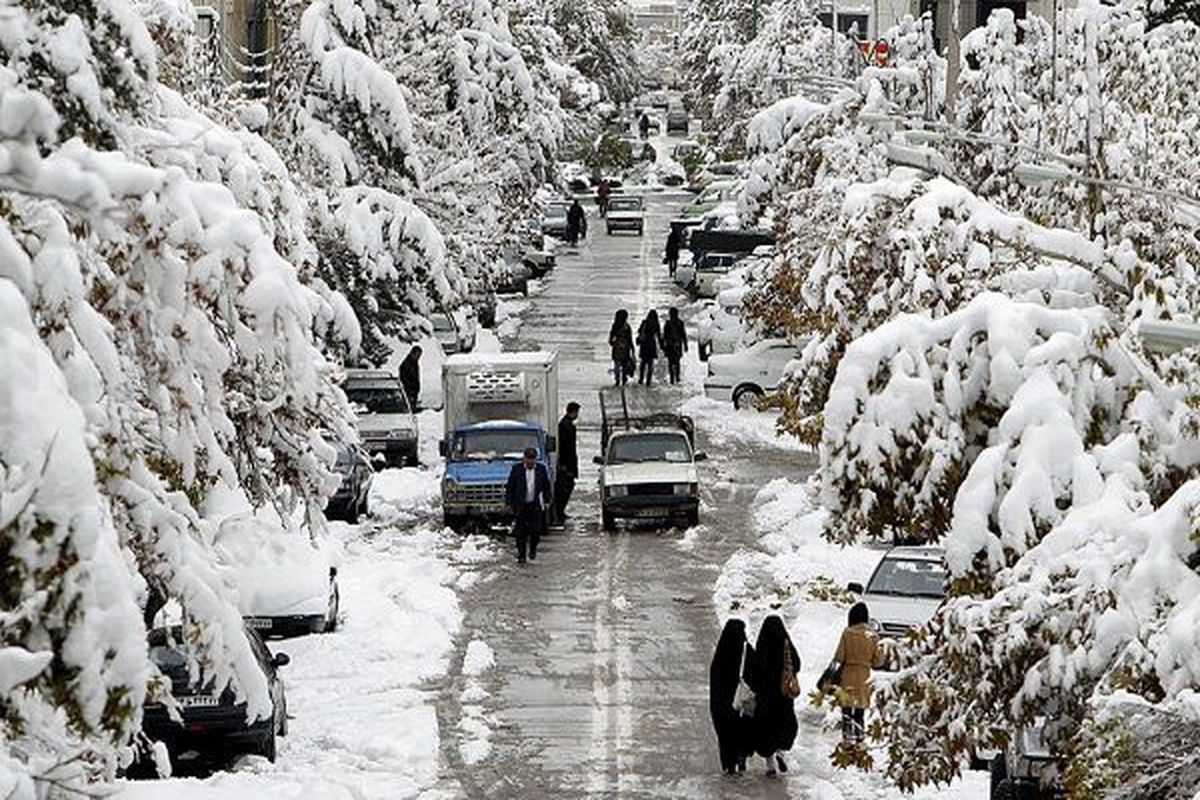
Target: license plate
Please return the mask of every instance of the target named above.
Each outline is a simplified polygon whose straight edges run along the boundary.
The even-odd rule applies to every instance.
[[[670,516],[668,511],[661,509],[639,509],[634,512],[634,517],[645,518],[660,518]]]
[[[219,698],[214,696],[206,695],[194,695],[177,698],[179,705],[183,707],[212,707],[219,705]]]
[[[273,620],[269,618],[247,618],[243,621],[251,628],[259,630],[270,630],[273,626]]]

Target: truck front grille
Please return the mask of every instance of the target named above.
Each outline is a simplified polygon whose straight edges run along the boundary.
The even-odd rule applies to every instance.
[[[669,483],[645,483],[643,484],[632,484],[628,486],[627,491],[630,496],[655,496],[672,495],[674,492],[674,485]]]
[[[454,502],[483,505],[504,505],[506,500],[506,484],[479,484],[458,484],[450,495],[450,499]]]

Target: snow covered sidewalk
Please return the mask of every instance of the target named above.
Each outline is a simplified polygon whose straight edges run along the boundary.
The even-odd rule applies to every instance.
[[[437,469],[381,471],[373,488],[374,518],[360,526],[331,524],[331,536],[341,540],[346,556],[339,572],[342,618],[337,632],[267,643],[274,652],[288,652],[292,663],[283,669],[290,717],[288,735],[281,740],[276,764],[254,757],[242,758],[232,770],[204,779],[187,778],[123,784],[117,797],[128,800],[255,797],[318,800],[370,800],[415,797],[432,787],[437,778],[440,743],[436,707],[439,686],[448,670],[462,620],[457,592],[475,578],[459,567],[474,560],[475,543],[442,530],[436,522],[438,483]]]
[[[802,660],[799,675],[802,693],[796,704],[801,729],[790,758],[797,781],[804,780],[807,797],[828,800],[875,798],[979,798],[987,796],[987,776],[983,773],[969,773],[950,787],[923,789],[910,796],[889,785],[882,774],[835,769],[828,758],[838,742],[837,713],[813,708],[806,700],[832,655],[844,626],[851,596],[843,590],[849,581],[866,582],[885,549],[861,546],[843,547],[828,542],[820,536],[827,512],[816,505],[807,485],[779,478],[762,487],[752,504],[758,549],[739,549],[724,565],[714,587],[713,603],[722,624],[728,616],[745,619],[752,642],[765,615],[778,614],[783,618]],[[881,751],[874,754],[878,766],[886,755]],[[887,680],[887,673],[876,673],[876,680]]]

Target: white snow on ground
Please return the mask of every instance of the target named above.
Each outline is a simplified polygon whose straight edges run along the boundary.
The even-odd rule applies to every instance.
[[[477,677],[483,674],[495,665],[495,656],[491,648],[483,641],[479,639],[473,639],[467,646],[462,668],[462,673],[467,676]]]
[[[501,339],[514,337],[519,329],[522,321],[521,316],[529,307],[529,300],[513,297],[501,297],[497,299],[495,336]]]
[[[460,696],[461,714],[459,725],[459,754],[467,766],[479,763],[491,753],[490,735],[495,723],[494,717],[486,713],[484,705],[490,695],[480,678],[495,667],[494,651],[480,639],[474,639],[468,643],[462,666],[462,674],[467,677]]]
[[[792,436],[779,436],[776,426],[777,414],[771,411],[735,411],[730,403],[716,400],[702,395],[697,395],[684,402],[681,408],[682,413],[692,416],[698,428],[703,430],[711,447],[715,450],[733,445],[766,446],[799,452],[811,452],[811,448],[805,446]]]
[[[739,550],[726,562],[714,586],[714,606],[721,620],[734,616],[745,618],[752,641],[764,616],[779,613],[788,627],[801,658],[799,676],[803,693],[796,706],[802,729],[789,758],[795,774],[802,775],[809,793],[804,796],[826,800],[860,800],[864,798],[979,798],[987,796],[987,775],[968,772],[952,786],[903,795],[879,773],[835,769],[828,758],[839,740],[837,712],[812,708],[804,701],[831,658],[844,625],[852,596],[841,592],[849,581],[866,582],[883,553],[883,548],[835,546],[820,537],[826,512],[817,506],[810,486],[781,478],[764,485],[752,504],[759,547]],[[873,754],[877,765],[884,763],[886,755],[881,749]],[[887,680],[887,673],[876,673],[876,680]]]

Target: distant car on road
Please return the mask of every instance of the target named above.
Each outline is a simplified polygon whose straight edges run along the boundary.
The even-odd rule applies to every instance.
[[[607,234],[611,234],[620,230],[634,230],[640,237],[644,232],[644,211],[642,198],[627,196],[614,196],[609,201],[607,213],[605,218]]]
[[[799,347],[785,339],[765,339],[747,348],[725,355],[712,355],[707,359],[708,376],[704,383],[705,395],[711,398],[731,402],[737,409],[756,409],[767,394],[777,390],[787,364],[799,355]]]
[[[330,444],[336,451],[334,470],[341,478],[341,484],[329,500],[325,509],[325,514],[328,519],[340,519],[353,524],[357,523],[360,515],[369,514],[369,492],[373,481],[374,473],[369,457],[359,446],[330,440]]]
[[[651,143],[642,139],[631,136],[623,136],[620,141],[630,148],[630,153],[632,158],[638,161],[654,162],[657,157],[657,152]]]
[[[888,550],[876,567],[865,587],[857,583],[851,583],[847,589],[862,596],[882,636],[898,638],[927,623],[934,615],[945,599],[948,574],[942,548],[929,546],[898,546]]]
[[[374,458],[380,457],[387,466],[416,465],[418,431],[417,422],[396,374],[380,370],[352,369],[347,372],[342,388],[351,404],[357,408],[359,435],[365,450]]]
[[[667,134],[680,133],[686,136],[689,131],[689,125],[690,121],[688,113],[684,109],[678,108],[673,108],[667,112],[666,126]]]
[[[238,700],[233,686],[226,686],[220,693],[214,690],[214,681],[202,673],[194,681],[180,626],[154,628],[148,634],[149,656],[159,671],[171,681],[172,691],[182,719],[178,721],[172,719],[166,706],[160,703],[147,703],[143,709],[142,729],[148,739],[164,743],[173,764],[187,757],[218,759],[247,753],[261,755],[274,763],[277,751],[276,738],[287,734],[287,705],[285,689],[277,671],[291,662],[286,653],[272,654],[255,631],[247,629],[245,633],[257,664],[267,678],[272,707],[270,717],[248,722],[246,702]],[[140,759],[138,771],[153,770],[152,760],[148,756]]]
[[[690,202],[684,205],[680,212],[680,216],[685,218],[701,216],[714,209],[723,202],[734,199],[739,187],[739,181],[720,181],[711,183]]]
[[[700,158],[703,153],[703,147],[697,142],[689,140],[685,140],[676,144],[672,150],[672,158],[681,162],[695,158]]]

